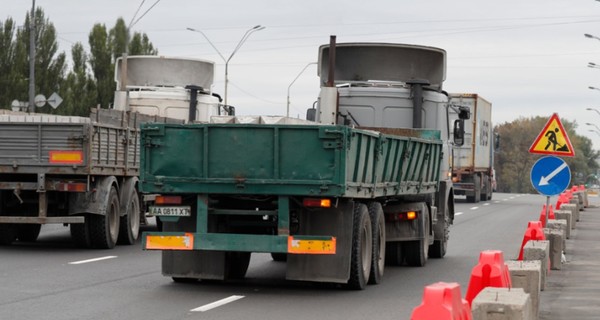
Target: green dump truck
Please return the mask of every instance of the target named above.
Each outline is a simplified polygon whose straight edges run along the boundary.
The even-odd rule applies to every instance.
[[[322,96],[317,110],[313,110],[316,122],[272,117],[215,117],[211,123],[175,124],[146,124],[142,126],[141,143],[140,186],[144,193],[156,194],[155,203],[149,210],[163,222],[163,231],[145,233],[142,238],[145,250],[162,250],[162,273],[177,282],[211,279],[221,280],[245,277],[252,252],[270,253],[274,260],[286,261],[286,279],[347,284],[350,288],[363,289],[367,283],[380,283],[385,264],[424,266],[428,257],[442,258],[446,253],[449,226],[454,218],[454,205],[448,155],[450,145],[447,95],[440,90],[445,68],[445,51],[436,48],[391,44],[337,44],[337,69],[384,65],[386,55],[398,63],[383,73],[364,73],[379,82],[367,81],[345,85],[345,73],[334,79],[335,106],[327,105],[328,97]],[[415,65],[403,57],[414,57],[419,53],[421,63],[431,63],[415,74]],[[321,46],[319,64],[325,70],[330,46]],[[430,80],[411,84],[404,81],[417,77]],[[457,120],[455,137],[460,138],[461,120]],[[412,114],[415,108],[424,116],[413,119]],[[356,64],[352,57],[363,59],[364,64]],[[381,117],[378,112],[388,112],[388,116]]]

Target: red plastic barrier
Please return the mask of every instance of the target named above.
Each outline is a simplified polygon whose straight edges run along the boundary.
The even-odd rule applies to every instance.
[[[556,219],[555,218],[554,211],[552,205],[550,204],[548,208],[548,210],[546,210],[546,206],[544,203],[542,210],[540,214],[539,220],[542,224],[542,227],[545,228],[546,226],[546,211],[548,211],[548,220]]]
[[[579,185],[578,191],[585,191],[585,186],[583,185]]]
[[[413,310],[410,320],[472,320],[472,316],[470,306],[468,302],[461,298],[460,285],[457,283],[449,283],[439,282],[425,287],[423,295],[422,303]]]
[[[539,221],[529,221],[527,229],[524,235],[523,239],[518,258],[518,260],[523,260],[523,255],[524,247],[528,241],[533,240],[546,240],[544,233],[542,229],[542,223]]]
[[[569,203],[569,199],[567,197],[566,193],[562,192],[559,196],[556,203],[556,210],[560,210],[562,204],[565,203]]]
[[[473,268],[467,291],[465,298],[470,305],[479,292],[487,287],[511,288],[511,283],[510,274],[508,268],[504,262],[502,251],[496,250],[487,250],[480,253],[479,263]]]

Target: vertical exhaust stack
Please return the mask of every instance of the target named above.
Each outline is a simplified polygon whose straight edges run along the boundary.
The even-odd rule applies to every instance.
[[[203,88],[199,86],[195,85],[188,85],[184,88],[190,90],[190,97],[189,114],[188,121],[189,123],[193,123],[196,119],[197,105],[197,100],[198,92],[203,90]]]
[[[429,81],[420,79],[415,79],[406,83],[411,85],[411,93],[413,100],[413,127],[418,129],[423,127],[423,119],[422,115],[423,111],[422,107],[423,103],[423,86],[427,86],[430,85]]]
[[[325,86],[321,87],[321,91],[319,97],[319,104],[317,114],[318,118],[317,121],[324,124],[336,124],[336,122],[338,111],[338,92],[335,83],[335,60],[336,36],[331,35],[330,39],[329,56],[328,80]]]

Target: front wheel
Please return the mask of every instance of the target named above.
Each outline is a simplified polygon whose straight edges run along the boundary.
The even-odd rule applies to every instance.
[[[20,224],[17,228],[17,237],[19,241],[26,242],[35,242],[37,239],[40,233],[41,228],[41,224]]]
[[[353,213],[353,229],[352,244],[351,259],[350,278],[347,285],[352,289],[361,290],[365,288],[370,274],[372,255],[372,229],[367,206],[361,203],[355,203]]]

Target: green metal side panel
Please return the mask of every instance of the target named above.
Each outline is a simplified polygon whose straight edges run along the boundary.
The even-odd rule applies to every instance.
[[[438,131],[424,130],[419,134],[425,138],[406,137],[382,134],[374,131],[354,129],[345,126],[240,124],[146,124],[142,126],[141,185],[144,192],[156,193],[261,194],[371,198],[389,195],[413,194],[421,192],[433,192],[437,187],[442,148]]]

